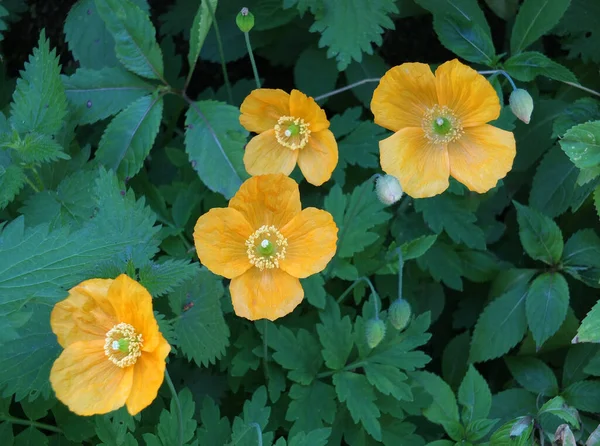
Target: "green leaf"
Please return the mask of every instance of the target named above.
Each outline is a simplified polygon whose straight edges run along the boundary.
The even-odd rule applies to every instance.
[[[486,381],[471,364],[458,390],[458,402],[464,407],[462,415],[462,420],[465,425],[472,421],[484,419],[488,416],[492,403],[492,394]]]
[[[354,62],[350,64],[345,72],[347,83],[350,84],[360,81],[366,78],[377,79],[381,78],[390,68],[386,63],[381,56],[376,53],[372,55],[363,55],[362,61],[358,62]],[[369,82],[351,89],[352,93],[362,104],[366,108],[370,108],[370,104],[373,96],[374,91],[378,84],[377,82]]]
[[[225,353],[225,349],[229,344],[229,329],[224,319],[220,304],[220,300],[224,293],[223,286],[221,280],[208,271],[203,269],[192,279],[169,295],[169,303],[172,310],[177,317],[173,325],[179,346],[188,359],[192,360],[200,367],[212,364]]]
[[[90,124],[106,118],[115,114],[143,96],[151,93],[154,88],[138,77],[118,67],[105,67],[99,70],[80,68],[71,76],[63,76],[62,79],[67,99],[80,112],[76,115],[80,124]]]
[[[417,263],[422,270],[429,272],[435,281],[442,282],[449,287],[461,291],[463,286],[461,277],[463,273],[462,268],[462,262],[453,245],[443,242],[438,239],[432,247],[423,255],[417,259]]]
[[[540,260],[550,265],[557,264],[562,255],[564,246],[561,230],[551,219],[535,210],[514,202],[517,212],[517,218],[519,225],[519,236],[524,249],[530,257],[536,260]]]
[[[561,394],[567,404],[585,412],[600,413],[600,381],[585,380],[573,383],[566,388]]]
[[[334,90],[339,74],[337,69],[335,60],[327,58],[326,50],[310,46],[303,50],[299,55],[294,67],[294,83],[299,90],[310,96],[315,97],[328,92]],[[319,71],[315,70],[315,66],[319,66]]]
[[[571,104],[564,110],[562,115],[557,117],[554,121],[552,138],[561,137],[571,128],[578,124],[579,124],[600,119],[600,101],[589,97],[585,97],[577,100]]]
[[[239,122],[239,111],[236,107],[215,101],[199,101],[192,104],[186,114],[186,122],[185,145],[193,168],[197,171],[200,178],[208,188],[223,195],[229,199],[235,194],[241,185],[243,180],[247,178],[243,162],[243,152],[248,133]]]
[[[600,237],[591,229],[584,229],[573,234],[566,243],[562,261],[564,271],[573,277],[583,282],[589,286],[598,287],[600,282]]]
[[[20,73],[20,77],[17,81],[11,104],[11,124],[19,133],[36,132],[47,135],[56,135],[63,125],[63,121],[67,113],[67,103],[63,85],[60,78],[60,68],[56,50],[50,50],[49,42],[46,38],[45,32],[41,32],[38,47],[33,50],[33,54],[25,65],[25,70]]]
[[[352,333],[352,324],[349,316],[341,317],[339,305],[330,297],[325,311],[319,312],[321,323],[316,326],[320,341],[323,347],[322,351],[322,355],[328,368],[335,370],[341,369],[345,366],[351,351],[354,345]]]
[[[209,4],[213,14],[216,14],[218,2],[218,0],[201,0],[199,7],[193,21],[192,27],[190,33],[188,58],[188,62],[190,67],[190,72],[194,71],[201,50],[205,40],[212,25],[212,16],[209,9]]]
[[[14,438],[15,446],[47,446],[49,443],[49,437],[48,437],[40,431],[34,427],[31,426],[21,432]]]
[[[519,9],[512,31],[510,43],[511,54],[516,54],[521,52],[541,37],[547,33],[558,23],[570,4],[571,0],[525,0]]]
[[[532,417],[524,418],[512,420],[502,426],[490,437],[490,446],[529,446],[533,444],[533,440],[531,437],[534,427],[534,423]]]
[[[251,400],[247,400],[244,404],[243,413],[243,418],[235,417],[232,429],[232,442],[227,444],[238,446],[254,446],[258,445],[257,424],[262,433],[265,429],[268,422],[271,411],[270,407],[266,407],[267,399],[267,392],[264,386],[260,386],[254,393]],[[267,434],[263,432],[262,436],[265,443],[270,445],[273,436],[272,432]]]
[[[414,0],[418,5],[435,15],[435,14],[446,15],[454,17],[461,17],[483,29],[484,29],[487,34],[491,34],[490,29],[484,14],[477,0]]]
[[[229,420],[227,417],[221,417],[219,406],[217,406],[211,398],[206,396],[203,401],[202,408],[200,413],[201,425],[197,432],[198,443],[203,446],[221,446],[226,444],[231,435],[231,428]]]
[[[573,343],[586,342],[600,343],[600,301],[598,301],[582,321],[581,325],[577,331],[577,335],[573,341]]]
[[[472,422],[468,424],[466,428],[466,432],[467,440],[474,442],[480,440],[488,435],[492,428],[498,423],[498,419],[479,419]]]
[[[567,155],[576,166],[581,169],[594,168],[600,165],[600,120],[596,121],[588,122],[575,126],[568,130],[560,141],[560,145]]]
[[[129,0],[95,0],[98,12],[115,40],[115,50],[118,60],[130,71],[145,78],[163,80],[163,61],[162,52],[156,40],[154,27],[146,12]]]
[[[511,267],[509,263],[501,261],[492,251],[483,251],[466,249],[459,251],[459,255],[462,261],[462,267],[463,275],[472,282],[481,283],[487,282],[494,279],[499,272],[504,269]]]
[[[426,236],[422,236],[405,243],[401,247],[404,262],[405,261],[418,258],[425,254],[431,247],[436,242],[438,235],[428,235]]]
[[[433,231],[439,234],[443,229],[455,243],[463,243],[469,247],[479,249],[485,249],[486,245],[484,232],[475,223],[477,219],[467,206],[467,202],[464,198],[455,196],[450,194],[443,194],[432,198],[415,200],[415,209],[419,212],[421,212],[426,223]]]
[[[569,52],[568,57],[570,59],[581,58],[584,63],[600,63],[600,56],[597,49],[600,44],[600,4],[594,0],[573,0],[557,27],[556,33],[562,35],[561,43],[561,47]]]
[[[148,291],[154,297],[158,297],[173,291],[184,282],[188,281],[194,277],[198,276],[199,270],[197,263],[190,263],[189,260],[175,259],[168,259],[161,262],[149,262],[138,269],[139,281]]]
[[[331,428],[323,428],[310,431],[308,433],[300,432],[292,437],[291,435],[288,446],[325,446],[328,444],[328,440],[331,434]]]
[[[569,290],[567,282],[563,275],[559,273],[544,273],[537,277],[532,283],[529,288],[526,301],[526,312],[530,330],[531,330],[538,349],[543,343],[558,331],[566,316],[569,303]]]
[[[560,81],[577,83],[578,81],[575,75],[568,69],[562,65],[550,59],[543,54],[535,51],[531,51],[514,55],[507,60],[503,65],[505,70],[515,79],[524,82],[528,82],[532,81],[538,76],[544,76],[548,78]]]
[[[318,380],[315,380],[308,386],[293,383],[289,391],[290,402],[285,417],[287,421],[293,422],[290,432],[290,436],[300,433],[322,428],[327,424],[333,424],[337,410],[336,395],[333,387]]]
[[[18,134],[13,133],[14,140],[5,144],[5,147],[9,147],[13,149],[16,158],[23,163],[29,165],[37,165],[60,159],[69,159],[70,157],[63,151],[63,147],[55,141],[53,137],[47,135],[35,133],[28,133],[21,139]]]
[[[573,409],[568,406],[563,398],[558,395],[545,403],[540,409],[537,416],[544,414],[551,414],[556,416],[560,418],[573,426],[577,429],[579,429],[580,425],[578,418],[577,412]]]
[[[325,4],[322,13],[318,15],[310,30],[312,32],[321,32],[321,37],[319,41],[319,47],[328,46],[327,56],[336,58],[339,72],[345,70],[353,59],[360,63],[362,59],[362,52],[373,54],[372,43],[378,46],[382,44],[382,34],[385,28],[394,30],[394,24],[388,15],[399,12],[392,0],[349,0],[341,4]]]
[[[562,386],[566,387],[575,382],[581,381],[590,376],[586,369],[591,360],[598,351],[598,346],[591,344],[577,344],[570,347],[564,363],[562,377]]]
[[[155,94],[141,97],[118,114],[109,124],[103,134],[96,152],[96,158],[98,162],[118,173],[120,178],[130,178],[139,172],[154,143],[156,137],[158,133],[163,112],[163,104],[162,95]]]
[[[7,151],[0,150],[0,209],[4,209],[14,198],[24,186],[27,180],[26,174],[24,170],[13,162]]]
[[[185,444],[192,439],[196,430],[197,423],[194,418],[195,406],[191,392],[188,388],[184,388],[178,394],[181,411],[179,411],[176,401],[171,399],[170,406],[170,410],[163,409],[161,413],[157,431],[159,442],[156,441],[156,437],[151,434],[143,434],[143,438],[147,444],[153,444],[165,446],[170,446],[175,444],[179,444],[179,426],[181,421],[183,428],[183,440]]]
[[[318,274],[313,274],[313,275],[301,280],[301,284],[306,298],[309,303],[319,309],[324,309],[326,305],[326,298],[327,294],[325,288],[324,289],[325,282],[322,275]]]
[[[491,66],[496,56],[494,46],[490,34],[476,24],[463,17],[455,15],[450,15],[434,14],[434,29],[442,45],[460,57],[468,61],[475,63],[481,63],[485,65]]]
[[[107,446],[111,445],[118,446],[138,446],[137,440],[128,432],[128,429],[135,430],[135,422],[132,416],[123,408],[112,413],[101,416],[97,416],[95,420],[95,431],[98,438],[102,441],[101,446]]]
[[[559,389],[556,377],[551,369],[545,363],[538,359],[531,357],[506,357],[505,361],[511,373],[517,382],[527,390],[537,395],[542,395],[551,397],[556,395]]]
[[[432,422],[438,424],[443,424],[455,422],[459,423],[459,413],[457,401],[453,391],[444,380],[433,373],[420,371],[418,372],[413,372],[412,376],[416,381],[422,385],[425,391],[434,399],[430,406],[423,410],[423,415]]]
[[[407,375],[401,372],[394,366],[378,364],[368,364],[364,366],[365,375],[370,384],[372,384],[380,392],[385,395],[390,395],[400,401],[412,401],[413,399],[411,388],[405,381],[407,380]]]
[[[365,376],[350,372],[345,371],[334,374],[333,379],[337,395],[341,402],[345,403],[355,423],[361,423],[365,430],[377,441],[381,441],[382,437],[381,426],[379,422],[380,412],[375,402],[376,398],[374,391]]]

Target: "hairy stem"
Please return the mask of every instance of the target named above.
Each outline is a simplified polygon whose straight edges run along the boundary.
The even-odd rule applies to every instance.
[[[0,421],[2,421],[17,425],[31,426],[40,429],[57,433],[62,433],[61,429],[55,426],[47,424],[29,420],[13,417],[9,415],[0,415]]]
[[[254,56],[252,48],[250,41],[249,32],[244,32],[244,34],[246,45],[247,50],[249,55],[256,84],[256,88],[259,89],[261,88],[260,79],[258,73],[257,67]]]
[[[183,446],[183,417],[181,404],[177,393],[173,383],[168,372],[165,367],[165,379],[172,394],[177,409],[178,415],[178,445]]]

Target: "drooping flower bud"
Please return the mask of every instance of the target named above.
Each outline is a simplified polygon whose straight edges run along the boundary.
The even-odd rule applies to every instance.
[[[403,194],[403,191],[398,179],[393,176],[387,174],[378,177],[376,181],[376,192],[379,199],[382,203],[389,206],[395,203],[400,200]]]
[[[236,17],[236,23],[238,27],[242,32],[247,33],[253,28],[254,24],[254,15],[249,11],[247,7],[243,7]]]
[[[554,442],[559,446],[576,446],[576,441],[572,431],[568,424],[561,424],[557,429],[555,433],[555,437]]]
[[[404,330],[407,326],[411,317],[412,313],[410,304],[406,300],[402,299],[398,299],[393,302],[388,311],[388,317],[392,325],[398,330]]]
[[[533,100],[530,94],[526,90],[522,89],[515,89],[511,94],[509,98],[509,103],[511,110],[516,117],[523,122],[527,124],[530,122],[531,115],[533,111],[534,107]]]
[[[378,319],[371,319],[366,322],[365,327],[365,332],[367,344],[370,348],[374,348],[382,341],[385,336],[386,328],[385,324],[382,320]]]

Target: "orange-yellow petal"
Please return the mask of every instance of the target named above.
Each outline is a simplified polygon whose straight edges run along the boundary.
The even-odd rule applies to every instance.
[[[104,352],[104,339],[95,341],[75,342],[67,347],[54,363],[50,373],[50,381],[58,399],[68,406],[71,411],[79,415],[87,416],[107,413],[122,407],[125,403],[130,393],[133,377],[133,367],[121,368],[109,361]]]
[[[283,174],[271,174],[252,177],[245,181],[229,203],[229,207],[238,210],[250,224],[255,231],[263,225],[273,225],[280,229],[296,215],[301,211],[301,205],[298,184],[292,179]]]
[[[281,116],[290,116],[290,106],[289,108],[290,95],[284,91],[279,89],[255,89],[245,99],[241,105],[240,110],[241,111],[240,122],[248,131],[260,133],[273,128]]]
[[[297,90],[292,90],[290,97],[290,115],[295,118],[302,118],[306,123],[310,124],[309,129],[312,132],[319,132],[328,128],[330,124],[327,118],[325,111],[316,103],[314,99]]]
[[[286,238],[288,243],[285,258],[280,261],[280,268],[294,277],[305,278],[323,270],[335,254],[338,229],[331,214],[325,211],[314,208],[306,208],[285,226],[281,230],[282,235]]]
[[[151,353],[144,352],[132,368],[134,369],[132,386],[130,394],[126,402],[127,410],[131,415],[135,415],[152,403],[157,396],[160,387],[164,379],[165,367],[165,359],[168,355],[170,351],[170,346],[164,338],[162,338],[156,350]]]
[[[114,309],[107,299],[108,289],[114,280],[108,279],[92,279],[83,282],[69,290],[69,296],[56,304],[52,311],[50,322],[53,331],[56,335],[59,343],[63,348],[74,342],[98,339],[104,339],[106,334],[116,323]]]
[[[437,97],[434,76],[428,64],[418,63],[404,63],[391,69],[382,77],[378,86],[374,92],[371,104],[371,109],[375,118],[375,123],[394,132],[406,127],[421,127],[423,116],[426,111],[437,103]]]
[[[281,173],[285,175],[289,175],[295,167],[299,152],[280,145],[276,138],[274,129],[270,129],[252,138],[246,147],[243,159],[245,167],[248,173],[253,176],[274,173]]]
[[[299,280],[278,268],[260,270],[256,268],[252,268],[244,274],[232,280],[230,286],[230,292],[235,313],[239,316],[252,320],[256,320],[265,318],[272,321],[288,314],[293,311],[303,298],[304,292]]]
[[[338,148],[336,140],[333,134],[330,130],[323,130],[323,131],[311,134],[308,142],[305,147],[299,150],[298,160],[298,164],[304,176],[308,182],[316,186],[320,186],[331,178],[332,173],[336,166],[338,161]]]
[[[449,160],[446,145],[434,145],[426,138],[422,128],[406,128],[379,142],[381,168],[387,173],[396,177],[400,181],[403,191],[414,198],[424,198],[438,195],[449,187]]]
[[[151,352],[155,350],[162,338],[153,311],[152,302],[152,298],[148,291],[140,284],[126,275],[121,273],[113,282],[108,292],[108,298],[115,309],[116,317],[119,323],[126,323],[131,325],[135,330],[137,334],[142,334],[143,340],[142,352]]]
[[[200,216],[195,226],[193,237],[200,261],[210,270],[214,273],[229,278],[237,277],[242,274],[252,266],[248,259],[245,243],[254,230],[240,212],[231,208],[214,208],[205,214]]]
[[[436,87],[440,106],[447,106],[460,120],[463,127],[470,127],[484,124],[499,117],[501,108],[498,96],[495,90],[487,79],[472,68],[455,59],[439,66],[436,71]]]
[[[499,179],[503,179],[511,169],[516,153],[516,145],[513,133],[489,125],[467,128],[464,134],[458,140],[448,144],[448,149],[450,164],[450,173],[453,177],[473,191],[480,193],[485,193],[496,185]]]

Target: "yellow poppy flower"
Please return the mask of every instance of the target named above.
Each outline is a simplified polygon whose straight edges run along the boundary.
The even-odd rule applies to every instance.
[[[271,174],[253,177],[244,182],[235,196],[231,199],[227,208],[214,208],[199,218],[195,226],[194,239],[197,252],[202,263],[214,273],[231,279],[230,289],[234,310],[237,315],[251,320],[264,319],[274,320],[293,311],[303,298],[304,294],[299,278],[305,278],[323,270],[335,254],[338,230],[331,215],[325,211],[314,208],[301,209],[299,190],[296,182],[282,174]]]
[[[55,305],[51,315],[51,326],[64,350],[54,363],[50,375],[50,381],[58,399],[68,406],[70,410],[79,415],[90,415],[107,413],[126,405],[129,413],[135,415],[150,404],[156,397],[164,378],[166,358],[170,351],[170,346],[160,332],[152,308],[152,297],[142,285],[125,275],[121,275],[115,279],[93,279],[85,281],[71,289],[67,298]]]
[[[338,152],[337,143],[333,134],[328,128],[330,124],[325,113],[314,100],[297,90],[292,90],[291,95],[279,89],[256,89],[242,102],[240,122],[247,130],[258,134],[247,144],[244,155],[244,164],[248,174],[255,175],[282,173],[288,176],[297,164],[308,182],[318,187],[329,179],[338,161]]]
[[[434,75],[428,65],[420,63],[406,63],[391,69],[384,75],[374,93],[371,106],[377,124],[396,133],[380,142],[380,159],[382,170],[398,178],[404,191],[411,196],[417,198],[431,197],[441,193],[449,187],[450,175],[473,191],[483,193],[494,187],[511,170],[516,151],[513,133],[485,124],[498,118],[501,108],[498,96],[491,84],[473,69],[455,59],[439,66]]]

